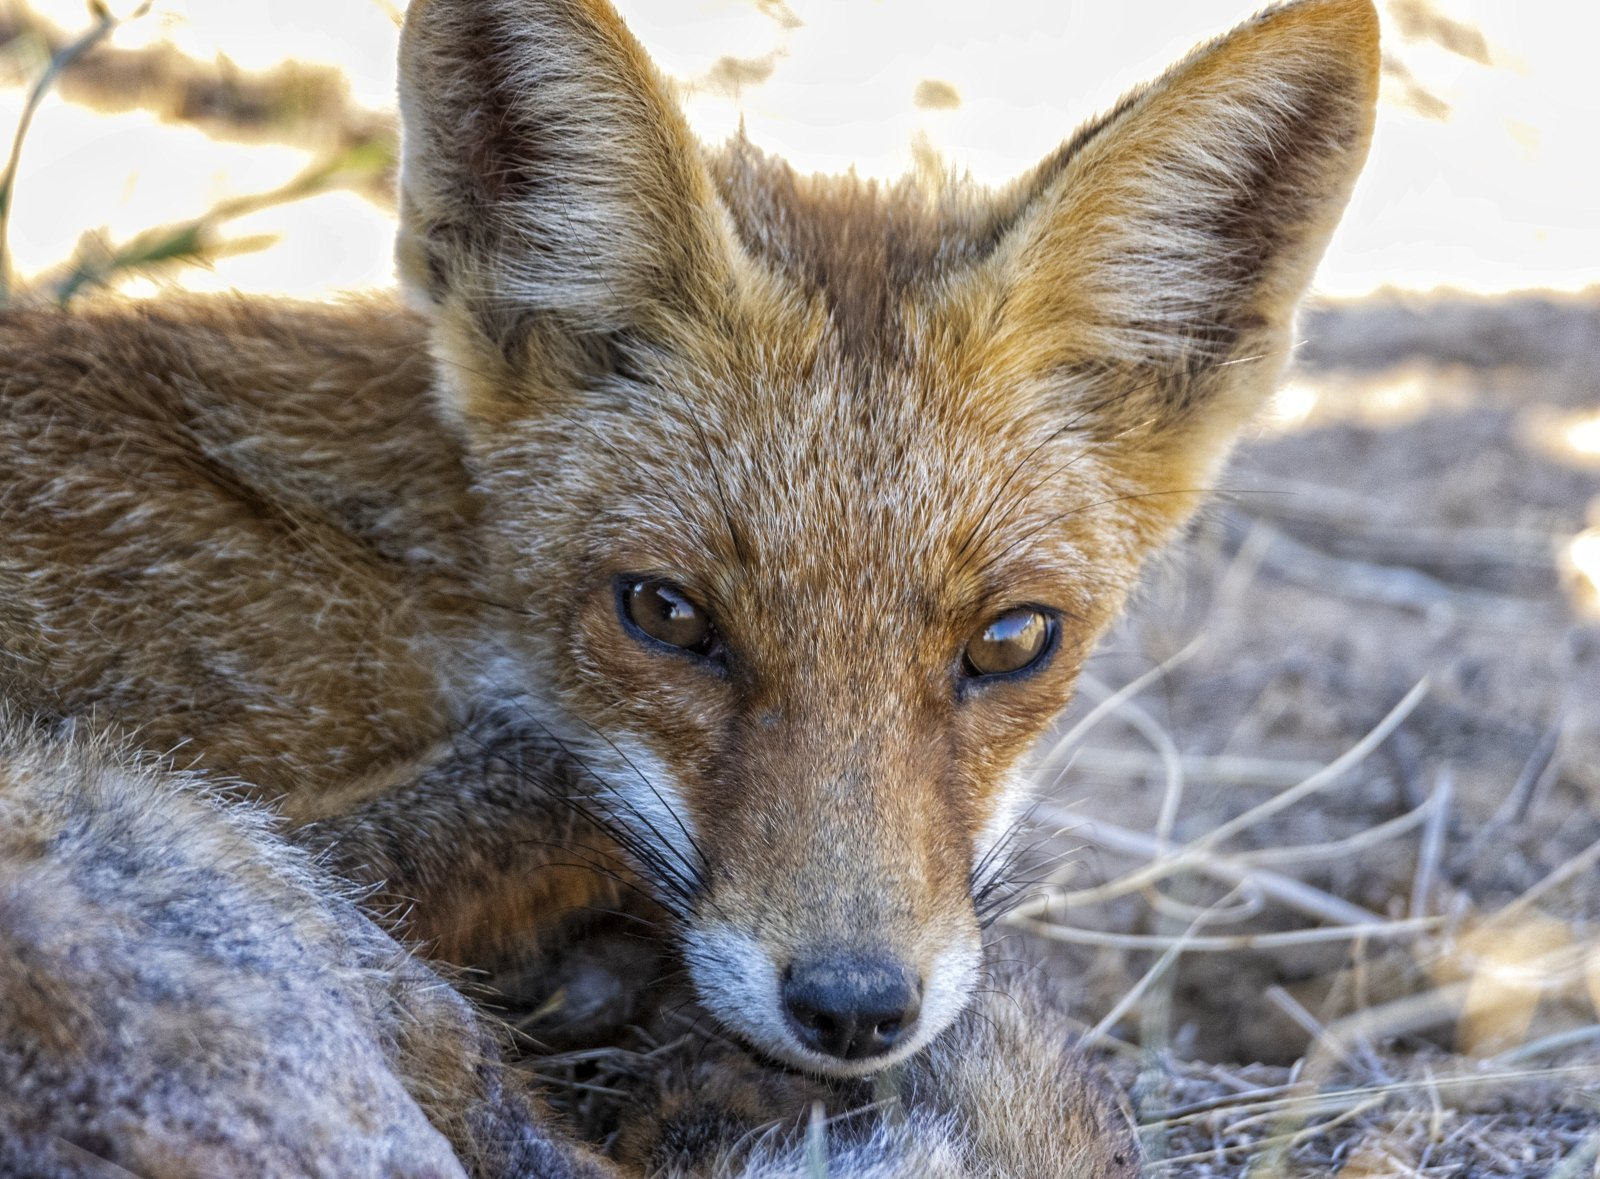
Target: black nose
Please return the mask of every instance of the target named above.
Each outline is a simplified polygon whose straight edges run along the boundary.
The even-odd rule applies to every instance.
[[[891,958],[846,954],[796,960],[785,974],[781,993],[792,1029],[803,1044],[816,1051],[847,1060],[866,1059],[886,1052],[913,1027],[920,1010],[921,982],[909,968]]]

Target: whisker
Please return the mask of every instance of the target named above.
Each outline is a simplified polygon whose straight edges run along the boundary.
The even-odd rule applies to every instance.
[[[1126,386],[1115,384],[1116,375],[1109,371],[1089,375],[1088,380],[1104,380],[1113,382],[1107,393],[1083,406],[1067,421],[1034,446],[1010,468],[956,549],[952,559],[957,563],[965,562],[1024,504],[1041,488],[1081,461],[1112,443],[1149,425],[1148,421],[1132,424],[1112,435],[1095,439],[1024,489],[1004,499],[1019,475],[1034,463],[1046,448],[1116,401],[1172,381],[1193,381],[1216,369],[1252,363],[1293,350],[1295,345],[1286,350],[1272,350],[1219,361],[1208,358],[1188,365],[1186,369],[1160,373],[1147,380]]]
[[[670,881],[674,891],[685,904],[685,915],[704,892],[702,870],[684,855],[646,815],[610,791],[608,782],[565,740],[521,702],[511,702],[518,714],[538,727],[572,764],[603,789],[602,797],[586,801],[604,806],[605,813],[560,792],[547,791],[603,828],[627,851],[650,869],[650,875]],[[630,816],[655,838],[655,845],[651,845],[616,820],[617,809]],[[681,868],[670,863],[665,853],[669,853],[680,862]],[[521,772],[519,766],[511,765],[511,769]]]
[[[693,910],[697,891],[692,880],[685,880],[674,866],[634,833],[567,792],[551,785],[540,775],[531,773],[516,759],[491,747],[487,742],[467,732],[456,734],[456,739],[469,739],[477,743],[480,752],[486,759],[502,766],[524,784],[534,786],[546,797],[606,833],[645,870],[645,875],[664,895],[656,898],[675,916],[685,919]],[[523,708],[524,715],[544,729],[547,736],[574,764],[603,785],[604,781],[585,765],[555,733]]]
[[[1096,508],[1122,503],[1179,495],[1208,495],[1211,489],[1201,488],[1178,488],[1113,496],[1085,503],[1051,517],[1012,542],[992,559],[997,563],[1015,550],[1062,521]]]
[[[553,729],[522,704],[513,704],[519,713],[538,726],[579,768],[604,789],[603,797],[598,800],[608,807],[622,806],[656,838],[662,848],[671,853],[681,862],[688,882],[697,884],[702,874],[702,868],[684,855],[647,816],[611,791],[609,782],[577,754],[570,744],[556,734]],[[598,727],[583,721],[622,758],[663,806],[693,844],[693,840],[686,828],[652,783]],[[704,858],[697,843],[693,849]]]
[[[991,513],[1002,496],[1019,473],[1028,466],[1043,449],[1074,429],[1087,417],[1091,409],[1086,407],[1036,445],[1011,467],[982,510],[953,555],[953,563],[963,563],[970,552],[994,530],[989,530],[980,535],[979,531],[982,524],[990,519]]]
[[[578,718],[614,751],[661,805],[688,842],[698,859],[698,865],[687,865],[702,873],[704,866],[708,861],[704,850],[686,824],[652,781],[625,751],[620,748],[605,732],[591,722]]]

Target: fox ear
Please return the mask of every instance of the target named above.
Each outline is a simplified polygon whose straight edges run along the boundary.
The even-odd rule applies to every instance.
[[[1114,395],[1090,416],[1100,432],[1150,434],[1186,420],[1223,438],[1231,435],[1270,390],[1287,354],[1294,307],[1308,284],[1365,158],[1373,121],[1378,71],[1378,25],[1370,0],[1306,0],[1268,11],[1193,54],[1080,133],[1001,200],[1016,212],[984,282],[995,296],[986,361],[1024,383],[1088,376]]]
[[[407,15],[400,53],[401,105],[404,134],[398,267],[405,282],[452,319],[461,318],[513,359],[529,327],[550,328],[573,337],[668,332],[707,311],[727,284],[726,231],[696,144],[658,74],[621,21],[603,0],[414,0]]]

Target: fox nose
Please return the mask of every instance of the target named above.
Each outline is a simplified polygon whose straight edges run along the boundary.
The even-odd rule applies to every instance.
[[[921,981],[909,968],[893,959],[860,955],[837,955],[794,962],[785,973],[781,993],[793,1032],[806,1047],[845,1060],[861,1060],[885,1053],[912,1028],[920,1012]]]

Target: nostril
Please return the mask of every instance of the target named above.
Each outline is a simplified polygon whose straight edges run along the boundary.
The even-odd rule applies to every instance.
[[[887,1052],[916,1021],[920,1007],[921,982],[906,965],[886,956],[839,954],[800,959],[791,964],[783,979],[782,998],[794,1034],[807,1048],[846,1060],[866,1059]]]
[[[832,1034],[837,1029],[837,1021],[824,1012],[815,1009],[803,1003],[791,1003],[789,1010],[794,1019],[809,1031],[824,1035]]]

